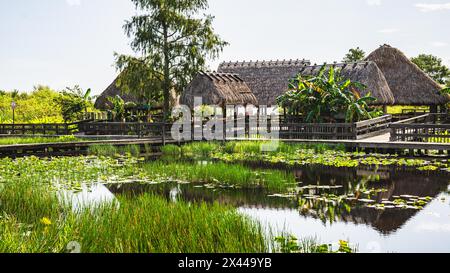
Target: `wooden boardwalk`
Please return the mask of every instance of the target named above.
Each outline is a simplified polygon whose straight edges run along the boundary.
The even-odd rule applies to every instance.
[[[149,148],[156,152],[159,150],[158,148],[163,145],[162,138],[124,138],[126,139],[106,140],[90,140],[78,142],[53,143],[37,144],[27,144],[5,145],[0,146],[0,157],[18,157],[31,155],[42,156],[53,156],[76,155],[86,154],[90,146],[95,145],[110,145],[117,146],[136,145],[140,146],[142,150]],[[361,140],[325,140],[281,139],[277,141],[289,143],[316,144],[343,145],[350,150],[364,150],[372,152],[393,153],[425,154],[429,151],[436,151],[447,152],[448,156],[450,149],[450,143],[444,143],[405,142],[393,142],[389,141],[389,134],[384,134]],[[178,145],[186,142],[180,142],[172,140],[166,140],[165,144],[173,144]],[[256,141],[261,139],[247,139],[229,139],[237,141],[251,140]]]
[[[0,157],[17,157],[33,155],[38,156],[61,156],[80,155],[87,154],[89,147],[95,145],[111,145],[119,147],[130,145],[136,145],[140,146],[142,151],[145,146],[155,152],[158,152],[158,147],[162,146],[163,142],[161,138],[152,138],[142,139],[130,138],[128,139],[106,140],[85,141],[75,142],[52,143],[36,144],[26,144],[4,145],[0,145]],[[167,140],[164,144],[180,144],[180,142],[172,140]]]

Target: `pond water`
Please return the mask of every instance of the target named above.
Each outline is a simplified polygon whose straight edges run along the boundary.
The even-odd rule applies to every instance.
[[[396,169],[391,167],[372,169],[309,167],[286,169],[286,171],[294,173],[299,183],[296,194],[291,196],[278,195],[261,190],[248,190],[213,187],[207,185],[166,183],[153,185],[134,183],[106,185],[106,187],[96,187],[92,194],[93,201],[98,202],[100,197],[111,201],[112,195],[130,194],[137,195],[148,192],[163,196],[174,202],[181,199],[190,202],[204,201],[209,202],[216,202],[238,208],[241,212],[260,222],[266,227],[270,227],[276,235],[286,232],[300,238],[316,237],[321,243],[336,243],[340,240],[347,240],[361,252],[450,252],[450,177],[448,173],[436,172],[421,172],[416,170]],[[75,201],[79,196],[89,201],[89,194],[84,191],[70,197]],[[332,196],[341,196],[338,202]],[[364,201],[356,201],[355,195]],[[363,199],[358,194],[365,194]],[[426,200],[418,205],[419,200]]]

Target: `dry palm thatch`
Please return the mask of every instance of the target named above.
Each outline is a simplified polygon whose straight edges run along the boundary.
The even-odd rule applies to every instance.
[[[220,64],[218,72],[238,74],[248,85],[258,100],[260,105],[268,105],[266,106],[276,105],[276,98],[286,92],[289,84],[289,80],[297,75],[298,71],[305,66],[310,64],[310,62],[306,60],[285,60],[283,61],[267,61],[245,62],[227,62]]]
[[[374,62],[358,62],[358,63],[326,65],[328,70],[332,65],[337,71],[340,71],[341,75],[344,79],[347,79],[364,84],[367,88],[363,90],[358,90],[362,96],[369,94],[377,100],[371,104],[376,105],[392,105],[394,102],[394,97],[383,74]],[[298,71],[303,76],[316,76],[324,65],[318,65],[316,66],[307,66]]]
[[[112,107],[112,102],[108,101],[110,97],[115,97],[118,95],[126,102],[132,102],[136,103],[139,101],[135,95],[128,93],[122,92],[117,85],[118,80],[120,76],[119,76],[106,88],[96,100],[94,107],[97,109],[102,110],[110,110]]]
[[[447,96],[440,94],[441,86],[437,83],[412,62],[399,50],[388,45],[383,45],[368,56],[365,60],[375,62],[383,73],[394,96],[396,105],[412,105],[416,106],[425,105],[430,106],[446,104],[449,100]]]
[[[114,97],[118,95],[123,99],[125,103],[130,102],[140,105],[146,104],[145,99],[139,97],[132,93],[127,92],[123,92],[118,86],[118,82],[120,77],[120,74],[101,94],[96,100],[94,107],[100,110],[111,110],[112,106],[113,106],[109,99],[109,98]],[[171,98],[170,105],[174,106],[178,105],[179,101],[179,97],[174,90],[171,93]],[[163,108],[162,102],[160,102],[155,105],[152,105],[152,109],[159,110]]]
[[[184,91],[181,97],[180,103],[189,106],[192,110],[194,106],[194,97],[202,97],[204,105],[217,105],[223,107],[227,105],[257,105],[258,101],[246,83],[238,76],[234,74],[221,73],[200,72],[197,75]]]

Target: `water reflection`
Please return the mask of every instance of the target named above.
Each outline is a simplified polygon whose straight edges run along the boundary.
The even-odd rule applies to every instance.
[[[95,208],[106,203],[114,202],[115,196],[105,185],[99,184],[85,184],[81,186],[81,189],[76,191],[72,190],[67,190],[61,189],[58,193],[58,199],[63,203],[70,204],[74,212],[80,211],[85,208]]]
[[[300,237],[316,236],[325,242],[335,242],[343,238],[359,244],[359,251],[364,252],[396,252],[450,252],[450,210],[449,177],[448,173],[431,172],[426,173],[415,170],[399,169],[388,167],[373,169],[369,168],[359,169],[305,167],[285,170],[295,174],[299,183],[299,195],[294,198],[277,197],[264,190],[239,190],[219,187],[213,188],[196,184],[177,184],[169,183],[153,185],[139,184],[107,185],[107,187],[114,195],[138,195],[149,192],[163,196],[172,201],[182,199],[189,202],[215,202],[236,207],[245,213],[274,228],[292,233]],[[420,209],[409,206],[405,208],[373,209],[351,197],[367,192],[370,199],[377,203],[385,203],[390,204],[401,196],[411,196],[415,198],[431,197],[430,202]],[[309,196],[321,196],[319,195],[347,197],[340,199],[330,198],[315,204],[317,198],[312,200],[309,208],[305,209],[302,202]]]

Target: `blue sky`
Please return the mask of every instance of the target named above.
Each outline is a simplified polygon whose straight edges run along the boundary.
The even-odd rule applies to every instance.
[[[349,48],[359,46],[369,53],[385,42],[399,48],[411,57],[423,53],[430,53],[440,57],[450,66],[450,0],[221,0],[210,0],[210,8],[208,12],[216,17],[214,25],[217,33],[230,43],[218,60],[210,62],[211,69],[215,69],[220,61],[306,58],[316,63],[340,61]],[[129,41],[122,30],[123,23],[135,13],[134,8],[129,0],[0,0],[0,89],[30,91],[34,85],[43,84],[58,89],[78,84],[85,88],[91,88],[97,94],[104,90],[116,76],[113,53],[132,53],[128,45]]]

